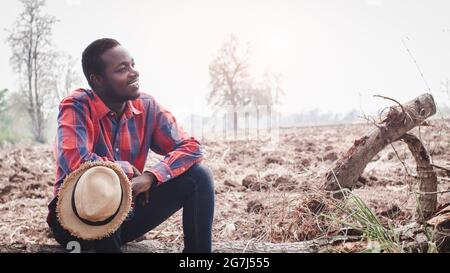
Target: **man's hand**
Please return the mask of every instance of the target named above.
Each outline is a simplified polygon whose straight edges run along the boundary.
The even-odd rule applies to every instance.
[[[141,172],[133,165],[131,165],[133,169],[134,175],[133,173],[133,178],[137,176],[140,176],[141,174]]]
[[[133,199],[138,199],[142,206],[143,206],[149,202],[149,196],[150,192],[149,190],[151,186],[156,180],[155,176],[151,173],[145,172],[145,173],[135,177],[131,180],[132,186],[132,191]]]

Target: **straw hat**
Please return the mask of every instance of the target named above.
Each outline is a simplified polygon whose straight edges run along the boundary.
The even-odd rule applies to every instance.
[[[115,232],[120,226],[125,219],[131,207],[132,197],[132,192],[131,183],[119,165],[113,162],[103,161],[97,161],[93,162],[85,162],[79,168],[68,175],[65,179],[59,191],[56,211],[58,219],[63,228],[70,232],[72,235],[85,240],[94,240],[103,238]]]

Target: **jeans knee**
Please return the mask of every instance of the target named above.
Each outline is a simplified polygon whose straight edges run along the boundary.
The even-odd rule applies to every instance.
[[[200,163],[195,163],[188,171],[190,175],[190,176],[196,180],[198,186],[201,187],[209,188],[213,190],[214,190],[214,181],[212,173],[210,169],[210,168],[205,165]]]

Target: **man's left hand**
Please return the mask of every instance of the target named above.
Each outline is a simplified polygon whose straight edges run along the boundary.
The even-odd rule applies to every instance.
[[[150,189],[152,185],[156,180],[156,179],[153,174],[152,174],[148,172],[144,172],[144,174],[134,177],[131,181],[132,185],[132,189],[133,199],[138,199],[142,206],[143,206],[149,202]]]

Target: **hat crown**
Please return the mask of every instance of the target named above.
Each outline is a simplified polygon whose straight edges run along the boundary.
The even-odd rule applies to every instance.
[[[92,222],[103,221],[107,219],[116,213],[120,205],[122,196],[122,192],[120,180],[117,174],[112,169],[102,166],[97,166],[89,169],[81,175],[77,183],[73,197],[76,209],[79,217]]]
[[[121,167],[117,163],[109,161],[88,161],[81,164],[77,169],[70,172],[59,189],[56,210],[58,220],[62,227],[72,235],[83,240],[95,240],[103,238],[113,233],[122,225],[131,209],[132,201],[132,186],[129,179]]]

